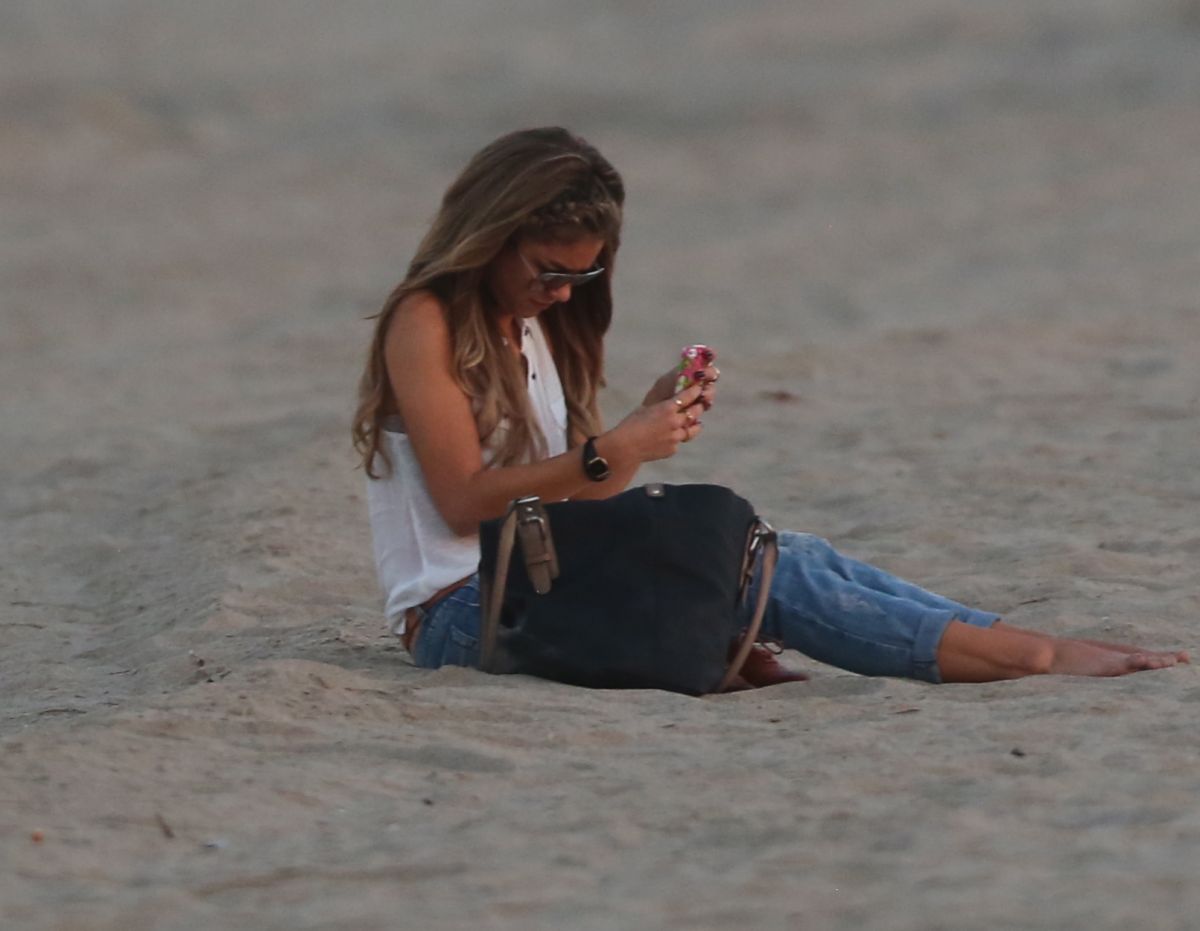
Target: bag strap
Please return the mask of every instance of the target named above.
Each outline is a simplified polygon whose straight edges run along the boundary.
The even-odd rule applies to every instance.
[[[541,595],[550,592],[553,580],[559,576],[559,567],[548,518],[538,496],[529,496],[516,499],[511,503],[499,530],[494,576],[487,585],[487,594],[481,634],[480,668],[487,672],[493,671],[495,646],[514,544],[519,532],[527,572],[536,592]]]
[[[743,636],[737,652],[732,660],[716,690],[719,693],[728,690],[736,679],[755,644],[760,630],[768,601],[771,583],[778,560],[778,541],[776,531],[763,518],[757,518],[749,536],[743,577],[747,584],[752,573],[756,559],[762,559],[762,571],[753,616]]]

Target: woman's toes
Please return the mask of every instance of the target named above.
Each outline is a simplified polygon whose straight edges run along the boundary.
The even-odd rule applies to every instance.
[[[1141,670],[1150,670],[1167,668],[1176,664],[1178,660],[1176,654],[1170,653],[1152,653],[1148,652],[1131,654],[1130,659],[1137,664],[1134,668]]]

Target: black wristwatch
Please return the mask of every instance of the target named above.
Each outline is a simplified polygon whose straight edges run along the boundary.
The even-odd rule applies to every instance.
[[[597,454],[595,444],[596,436],[588,438],[582,448],[582,454],[583,468],[586,475],[590,480],[597,482],[603,481],[609,477],[610,469],[607,460]]]

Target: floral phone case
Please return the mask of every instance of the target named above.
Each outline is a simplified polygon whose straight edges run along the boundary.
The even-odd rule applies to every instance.
[[[678,376],[675,385],[675,392],[677,393],[703,381],[702,374],[703,370],[714,362],[716,357],[715,351],[706,345],[695,344],[686,347],[682,350]]]

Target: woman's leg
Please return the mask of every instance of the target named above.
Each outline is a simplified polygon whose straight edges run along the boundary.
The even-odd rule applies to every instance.
[[[1000,623],[998,615],[971,609],[861,562],[844,557],[822,539],[804,534],[781,533],[779,562],[764,620],[764,633],[820,661],[863,674],[907,677],[934,681],[990,681],[1044,673],[1109,676],[1168,666],[1187,661],[1187,653],[1160,652],[1051,637]]]
[[[840,553],[826,539],[810,534],[783,532],[780,536],[781,545],[803,551],[807,560],[828,569],[846,581],[870,590],[904,599],[931,608],[949,611],[963,618],[972,618],[983,625],[994,623],[997,616],[977,611],[944,596],[937,594],[876,567]]]
[[[810,535],[781,532],[779,540],[780,558],[772,584],[763,626],[763,636],[773,638],[820,661],[866,675],[906,677],[938,682],[937,648],[948,625],[955,620],[970,626],[988,627],[998,621],[998,615],[977,611],[937,596],[865,564],[845,559],[824,541]],[[757,592],[757,578],[747,601],[752,604]]]
[[[954,622],[947,626],[937,650],[937,663],[943,682],[980,682],[1042,674],[1094,676],[1117,676],[1142,671],[1166,668],[1189,660],[1186,652],[1156,652],[1109,644],[1055,637],[999,623],[987,629]]]
[[[1186,651],[1154,651],[1141,647],[1084,639],[1060,638],[997,621],[989,627],[997,634],[1016,634],[1051,642],[1053,646],[1050,663],[1053,672],[1065,669],[1104,670],[1095,672],[1071,673],[1089,675],[1113,675],[1112,669],[1131,671],[1189,661]],[[827,567],[847,580],[878,591],[895,595],[932,607],[953,610],[965,620],[978,613],[965,606],[896,577],[878,568],[838,553],[826,540],[809,537],[809,551],[821,557]],[[994,672],[1016,668],[1026,670],[1021,674],[1029,674],[1040,665],[1039,651],[1036,646],[1001,636],[984,636],[985,656],[990,652],[994,654]],[[1095,651],[1145,655],[1153,659],[1114,664]],[[952,639],[952,644],[960,634],[974,640],[980,639],[968,631],[960,631]],[[968,624],[972,630],[986,629],[989,624]]]

